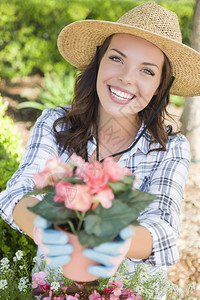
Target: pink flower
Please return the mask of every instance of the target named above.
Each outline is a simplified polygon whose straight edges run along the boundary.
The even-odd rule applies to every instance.
[[[109,299],[118,299],[118,295],[119,297],[122,293],[122,290],[121,290],[123,286],[123,282],[119,280],[114,281],[116,282],[111,282],[107,283],[112,287],[113,287],[112,292],[112,297],[114,297]]]
[[[51,184],[50,178],[48,173],[44,171],[40,172],[39,172],[35,174],[34,174],[33,178],[37,189],[41,189]]]
[[[116,288],[111,292],[116,296],[120,296],[122,292],[121,293],[121,289],[117,288]]]
[[[57,182],[64,177],[72,177],[73,173],[73,168],[71,165],[61,162],[60,158],[55,156],[54,156],[46,162],[46,164],[44,170],[41,172],[36,173],[33,178],[35,182],[36,188],[40,189],[45,187],[46,186],[51,185],[56,182]]]
[[[106,186],[105,188],[101,190],[96,194],[93,197],[93,201],[94,205],[93,208],[94,210],[98,204],[98,203],[102,203],[100,204],[105,208],[110,208],[112,205],[112,200],[114,199],[114,195],[110,187]]]
[[[115,286],[120,289],[123,287],[123,282],[119,280],[116,280],[115,282]]]
[[[103,171],[101,163],[97,161],[96,161],[92,164],[86,163],[81,169],[80,171],[79,167],[76,171],[77,176],[78,176],[84,179],[86,183],[90,188],[90,192],[93,194],[97,193],[101,190],[106,187],[108,181],[108,177]]]
[[[38,285],[36,281],[33,281],[32,283],[32,287],[33,289],[38,287]]]
[[[82,179],[85,180],[87,176],[87,167],[88,169],[90,164],[87,162],[83,162],[82,164],[78,165],[78,166],[75,172],[76,176],[77,176]]]
[[[110,296],[110,300],[116,300],[121,299],[119,297],[112,294]]]
[[[111,291],[112,290],[107,287],[105,287],[104,290],[105,293],[110,293]]]
[[[122,292],[121,296],[122,295],[126,298],[124,299],[131,300],[142,300],[142,297],[140,296],[135,295],[138,294],[130,288],[125,288]]]
[[[142,297],[140,296],[133,295],[129,295],[128,298],[125,299],[130,300],[142,300]]]
[[[75,153],[73,153],[71,157],[71,163],[73,166],[77,166],[77,167],[82,165],[86,163],[85,162],[82,158],[83,157],[79,156]]]
[[[92,199],[93,201],[91,194],[90,195],[88,186],[79,184],[74,185],[73,186],[76,190],[76,191],[73,198],[65,200],[65,206],[70,209],[81,211],[86,211],[90,209],[92,204]]]
[[[67,300],[79,300],[79,297],[80,295],[76,293],[75,296],[67,295],[65,295],[66,299]]]
[[[74,197],[76,193],[76,187],[72,184],[66,181],[62,181],[62,180],[55,185],[56,195],[54,197],[54,201],[57,202],[64,202],[66,201],[71,202]]]
[[[44,287],[45,290],[49,290],[50,289],[50,285],[49,284],[45,284]]]
[[[125,167],[123,168],[124,172],[125,177],[126,176],[133,175],[132,172],[127,168]]]
[[[123,179],[125,174],[125,169],[116,163],[114,161],[112,157],[108,157],[104,159],[104,164],[103,168],[105,173],[108,177],[108,180],[113,181],[119,181]]]
[[[34,273],[32,278],[33,282],[32,287],[35,288],[39,285],[40,286],[44,286],[46,283],[46,273],[42,271],[38,272],[38,273],[36,272]]]
[[[89,297],[89,300],[101,300],[102,299],[100,294],[95,290],[94,291]]]
[[[123,288],[122,294],[123,296],[127,296],[136,295],[136,291],[135,293],[131,288],[125,288],[124,290]]]

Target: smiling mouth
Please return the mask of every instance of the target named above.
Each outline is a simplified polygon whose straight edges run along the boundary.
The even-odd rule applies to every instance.
[[[136,96],[133,94],[124,92],[120,90],[113,87],[109,86],[109,90],[112,96],[116,99],[120,101],[129,102],[129,101],[134,99]]]

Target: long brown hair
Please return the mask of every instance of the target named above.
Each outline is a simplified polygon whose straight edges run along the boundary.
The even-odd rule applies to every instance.
[[[63,151],[67,150],[70,156],[74,152],[87,161],[88,160],[87,145],[88,140],[92,139],[91,130],[92,126],[95,126],[95,107],[94,103],[95,99],[97,70],[97,64],[98,66],[110,43],[113,35],[107,38],[99,49],[98,64],[96,61],[96,55],[89,64],[83,68],[77,77],[75,82],[74,95],[72,103],[72,108],[69,110],[63,108],[66,112],[65,116],[58,119],[54,122],[53,129],[55,133],[58,144],[63,147]],[[166,144],[168,141],[168,136],[173,134],[171,125],[166,126],[164,125],[165,115],[170,116],[166,109],[166,107],[169,102],[169,96],[167,96],[159,112],[155,117],[148,130],[152,138],[151,143],[159,143],[161,147],[154,150],[162,151],[166,151]],[[153,96],[150,102],[143,110],[139,112],[139,118],[146,125],[160,102],[169,84],[171,77],[170,63],[164,54],[164,61],[160,85],[157,94]],[[56,127],[59,125],[65,125],[69,129],[62,131],[57,131]]]

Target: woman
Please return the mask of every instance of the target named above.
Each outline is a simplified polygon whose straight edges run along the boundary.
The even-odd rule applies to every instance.
[[[198,79],[200,74],[199,53],[182,44],[177,15],[153,2],[146,2],[123,15],[117,22],[95,21],[89,20],[72,23],[64,28],[58,37],[58,48],[65,59],[82,71],[76,81],[74,98],[72,107],[45,110],[36,123],[29,140],[26,150],[19,168],[8,183],[6,191],[1,193],[1,206],[2,218],[13,227],[24,231],[40,245],[48,263],[54,267],[69,262],[73,247],[68,243],[66,235],[51,228],[51,224],[27,210],[27,206],[32,206],[39,201],[40,197],[30,197],[22,199],[25,194],[33,189],[33,175],[44,168],[46,161],[54,155],[59,155],[62,161],[69,162],[71,153],[75,152],[87,161],[101,160],[110,155],[121,165],[128,167],[138,179],[135,188],[157,195],[157,199],[138,217],[139,225],[125,228],[120,232],[120,240],[103,244],[93,249],[86,249],[83,254],[97,261],[102,265],[89,267],[89,272],[97,276],[106,277],[113,275],[124,257],[128,257],[129,270],[132,275],[137,263],[145,262],[153,272],[162,267],[173,264],[178,260],[177,240],[179,231],[179,216],[184,187],[190,163],[189,143],[183,135],[173,132],[172,127],[164,125],[166,109],[169,99],[169,88],[173,94],[185,96],[200,95]]]

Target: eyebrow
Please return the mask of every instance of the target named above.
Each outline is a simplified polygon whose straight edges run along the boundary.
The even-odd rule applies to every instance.
[[[110,49],[113,50],[120,54],[122,57],[127,58],[127,57],[124,53],[119,50],[112,48],[114,49]],[[158,68],[159,70],[159,67],[155,64],[147,62],[144,62],[141,64],[145,65],[154,66]]]
[[[159,70],[159,67],[155,64],[150,63],[146,62],[141,63],[144,65],[148,65],[157,67]]]
[[[116,49],[110,49],[116,51],[118,53],[125,58],[126,58],[126,55],[120,51]]]

